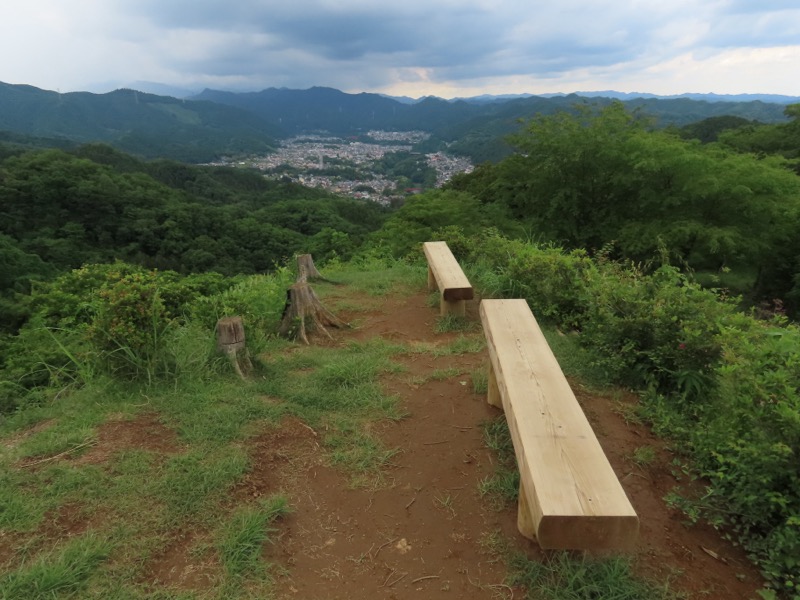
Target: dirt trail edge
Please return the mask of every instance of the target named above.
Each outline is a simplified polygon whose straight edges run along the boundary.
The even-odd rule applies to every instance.
[[[280,539],[267,550],[267,558],[277,566],[276,592],[279,599],[346,599],[523,598],[525,592],[503,584],[507,569],[485,545],[486,537],[498,531],[533,559],[544,557],[538,546],[517,534],[515,507],[494,511],[479,497],[478,483],[493,472],[495,459],[483,442],[482,424],[501,413],[472,391],[470,372],[486,367],[486,352],[436,356],[429,352],[396,357],[407,369],[383,379],[388,393],[399,396],[407,418],[375,426],[386,447],[398,449],[383,483],[372,489],[352,489],[346,474],[325,464],[319,446],[321,435],[295,419],[287,419],[280,428],[252,440],[253,469],[241,492],[257,496],[283,490],[288,494],[294,512],[280,526]],[[686,591],[690,598],[752,599],[763,582],[741,552],[710,527],[685,525],[683,515],[665,505],[663,497],[678,484],[670,469],[671,456],[643,425],[624,422],[619,399],[593,396],[573,383],[573,388],[641,520],[641,538],[633,555],[636,571],[661,580],[672,578],[674,587]],[[358,313],[359,328],[338,333],[336,343],[377,337],[433,347],[449,343],[459,334],[434,332],[437,310],[427,305],[427,293],[421,289],[416,294],[388,298],[378,312]],[[638,447],[653,446],[656,457],[644,467],[631,459]],[[469,303],[467,317],[477,321],[477,301]]]

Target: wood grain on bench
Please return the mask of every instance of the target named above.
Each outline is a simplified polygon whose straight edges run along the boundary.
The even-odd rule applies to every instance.
[[[483,300],[479,308],[490,355],[489,402],[504,409],[511,434],[521,476],[518,525],[524,536],[536,538],[543,549],[622,549],[632,546],[638,535],[638,518],[618,480],[525,300]]]

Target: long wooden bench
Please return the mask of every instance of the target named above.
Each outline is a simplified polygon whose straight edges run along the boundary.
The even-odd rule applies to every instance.
[[[442,316],[450,314],[465,316],[465,301],[473,299],[474,291],[463,271],[444,240],[423,243],[423,248],[428,264],[428,289],[432,291],[436,289],[440,290],[440,312]]]
[[[488,402],[504,410],[511,435],[520,472],[518,528],[524,536],[537,540],[541,548],[597,550],[630,548],[638,537],[639,520],[525,300],[482,300],[480,312],[490,357]]]

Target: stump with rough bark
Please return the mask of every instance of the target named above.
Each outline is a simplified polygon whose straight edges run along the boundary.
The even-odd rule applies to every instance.
[[[318,270],[315,265],[311,254],[297,255],[298,277],[298,282],[304,275],[308,281],[323,281],[329,283],[336,283],[324,277]]]
[[[313,329],[323,333],[329,338],[333,339],[327,327],[345,328],[350,326],[341,320],[332,313],[322,304],[309,284],[306,276],[302,271],[300,277],[287,291],[287,298],[279,333],[283,335],[301,339],[304,343],[309,344],[307,332]]]
[[[242,317],[237,316],[233,317],[226,317],[219,319],[216,326],[217,346],[218,350],[226,354],[231,362],[235,371],[240,378],[245,379],[246,375],[252,370],[253,366],[247,349]]]

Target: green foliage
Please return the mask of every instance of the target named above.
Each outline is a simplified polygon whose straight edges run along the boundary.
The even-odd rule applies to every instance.
[[[615,380],[640,388],[676,391],[689,402],[707,395],[712,385],[710,373],[719,358],[720,350],[714,339],[721,319],[734,314],[734,305],[723,301],[714,293],[700,288],[672,267],[663,266],[647,277],[634,268],[608,264],[596,274],[591,286],[592,301],[588,303],[582,321],[583,341],[595,350],[598,356],[597,361]]]
[[[265,337],[277,331],[285,304],[287,290],[293,282],[293,276],[290,270],[281,266],[271,275],[255,275],[243,278],[227,289],[215,294],[195,297],[187,306],[187,310],[193,319],[212,331],[220,317],[242,316],[248,342],[253,343],[253,351],[257,353]]]
[[[110,541],[89,533],[69,540],[46,555],[41,556],[31,564],[23,566],[0,577],[0,598],[24,598],[32,600],[47,600],[57,597],[70,597],[85,590],[88,581],[101,563],[108,558],[112,545]]]
[[[408,187],[433,188],[436,183],[436,171],[428,165],[427,159],[424,155],[405,152],[392,152],[384,155],[380,160],[376,161],[373,168],[376,172],[384,174],[387,178],[400,180],[399,188]]]
[[[648,123],[628,112],[621,103],[612,103],[598,112],[590,107],[576,107],[573,111],[535,118],[511,140],[520,152],[495,165],[486,165],[452,183],[451,188],[478,199],[481,216],[492,205],[519,221],[536,239],[640,262],[648,261],[666,247],[670,261],[698,270],[717,272],[733,269],[758,275],[750,284],[754,298],[793,300],[797,288],[794,279],[800,268],[795,224],[800,216],[800,180],[786,169],[785,159],[740,154],[722,146],[683,140],[670,132],[650,130]],[[410,222],[395,237],[426,233]],[[473,216],[465,229],[469,234],[485,223]],[[463,224],[453,210],[450,224]],[[504,225],[499,230],[511,233]]]
[[[320,260],[336,255],[348,258],[367,234],[381,226],[384,210],[375,203],[347,199],[297,185],[268,181],[253,171],[228,168],[192,166],[163,160],[146,163],[96,143],[71,153],[58,150],[34,151],[11,156],[0,162],[0,199],[5,217],[0,223],[0,255],[6,258],[0,273],[0,298],[11,299],[11,291],[26,291],[30,282],[90,263],[108,262],[118,259],[145,266],[185,273],[215,271],[229,275],[270,271],[296,252],[318,252]],[[9,313],[11,326],[20,319]]]
[[[32,316],[15,337],[6,340],[7,351],[0,375],[0,408],[7,413],[19,405],[40,402],[39,391],[50,387],[64,389],[85,384],[102,374],[151,384],[158,379],[203,378],[215,362],[214,326],[220,317],[238,315],[243,317],[251,351],[256,354],[278,327],[292,275],[283,267],[274,274],[231,280],[214,273],[185,276],[172,272],[153,271],[120,262],[111,264],[87,266],[70,272],[49,283],[37,286],[26,302]]]
[[[182,100],[124,89],[102,94],[80,92],[63,94],[19,85],[0,84],[0,129],[21,133],[42,135],[74,141],[100,140],[141,156],[167,156],[189,162],[207,162],[220,156],[272,152],[277,128],[246,112],[218,104]]]
[[[696,139],[702,143],[716,142],[720,134],[728,130],[733,130],[741,128],[751,124],[751,122],[741,117],[727,115],[721,116],[710,117],[697,122],[686,125],[679,130],[679,134],[685,139]]]
[[[457,227],[467,235],[472,235],[489,226],[506,227],[507,230],[514,231],[519,230],[510,220],[504,210],[498,206],[483,207],[475,197],[469,194],[451,190],[438,190],[409,197],[403,206],[389,218],[381,230],[372,237],[372,243],[382,244],[396,256],[401,256],[410,252],[423,242],[436,239],[442,230]]]
[[[800,119],[800,104],[793,104],[785,107],[784,114],[792,120],[788,123],[772,124],[753,124],[748,127],[742,127],[723,133],[720,137],[721,142],[740,151],[764,155],[780,155],[790,160],[795,170],[800,174]]]
[[[88,331],[90,341],[99,353],[108,370],[118,376],[134,379],[144,377],[149,381],[170,372],[170,365],[164,362],[167,332],[174,326],[174,316],[169,314],[158,288],[158,277],[155,272],[131,274],[99,291],[100,307]]]

